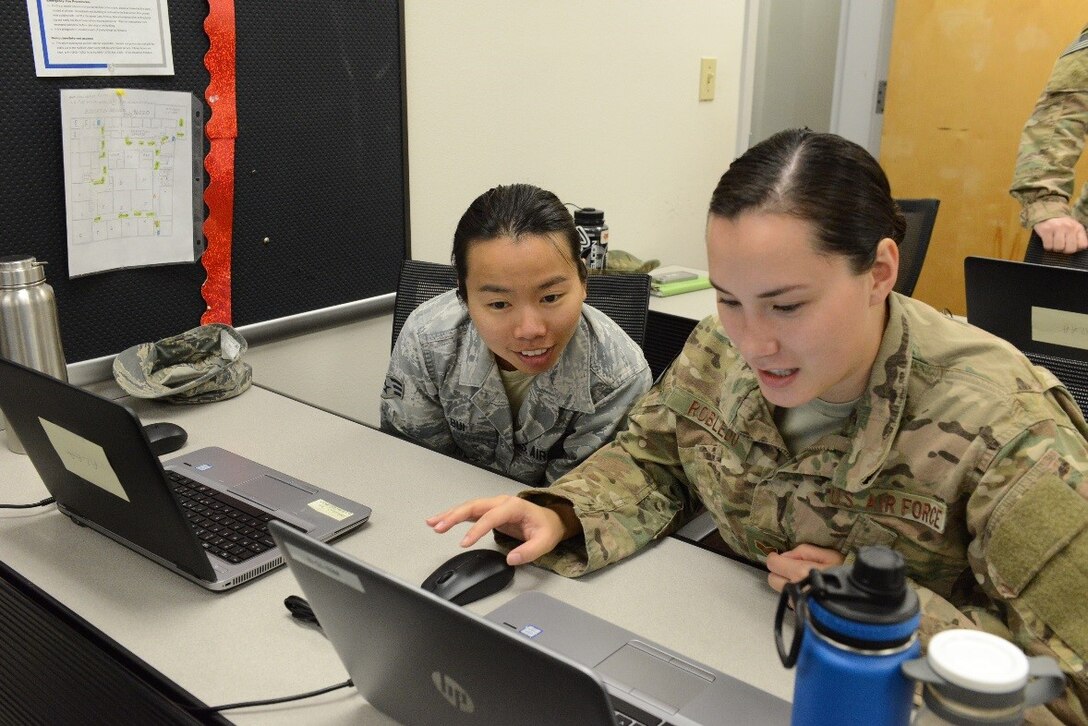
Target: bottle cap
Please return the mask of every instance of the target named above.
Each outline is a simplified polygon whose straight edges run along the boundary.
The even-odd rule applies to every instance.
[[[954,629],[941,632],[933,636],[927,650],[927,659],[932,670],[950,683],[966,690],[984,693],[1009,693],[1023,688],[1027,683],[1029,668],[1028,660],[1022,651],[1011,643],[997,636],[985,632],[966,629]]]
[[[854,562],[823,571],[813,570],[809,578],[812,582],[812,599],[825,609],[839,617],[859,624],[880,625],[901,624],[907,628],[906,635],[911,634],[916,626],[920,607],[918,596],[907,583],[906,562],[902,554],[883,545],[860,546]]]
[[[574,220],[576,225],[583,226],[601,226],[604,222],[604,211],[596,208],[581,208],[574,211]]]
[[[901,554],[891,549],[878,547],[863,547],[859,551],[853,568],[849,576],[850,582],[861,591],[870,595],[874,600],[886,601],[896,604],[901,601],[907,588],[906,579],[906,564]]]
[[[39,262],[32,256],[23,254],[0,257],[0,288],[15,288],[42,282],[45,278],[44,263]]]

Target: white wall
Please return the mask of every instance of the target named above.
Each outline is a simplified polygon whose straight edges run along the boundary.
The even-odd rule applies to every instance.
[[[895,0],[844,0],[838,53],[837,72],[830,130],[865,147],[870,153],[879,158],[883,119],[883,112],[876,109],[879,84],[887,78]]]
[[[778,132],[789,128],[806,127],[823,132],[830,130],[842,0],[758,0],[758,29],[756,38],[752,118],[748,147]]]
[[[406,63],[412,254],[417,259],[448,261],[455,224],[472,199],[495,184],[529,182],[554,191],[562,200],[604,209],[613,247],[671,264],[705,267],[703,232],[707,203],[718,178],[735,155],[745,3],[739,0],[405,0]],[[718,57],[718,81],[715,101],[697,101],[699,59],[703,56]]]

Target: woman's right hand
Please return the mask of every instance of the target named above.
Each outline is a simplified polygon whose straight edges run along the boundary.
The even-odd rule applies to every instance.
[[[470,500],[426,519],[426,523],[436,532],[445,533],[460,522],[471,521],[475,522],[466,533],[460,543],[461,547],[470,547],[488,532],[495,530],[524,542],[507,554],[507,563],[514,566],[530,562],[551,551],[563,540],[576,534],[582,529],[570,505],[559,504],[552,508],[544,507],[517,497],[506,495],[494,497]]]

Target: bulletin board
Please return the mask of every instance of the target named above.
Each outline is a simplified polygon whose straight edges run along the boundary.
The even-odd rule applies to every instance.
[[[235,1],[238,135],[235,142],[231,322],[236,327],[356,301],[395,291],[400,264],[409,253],[403,7],[394,0],[275,2]],[[25,2],[0,3],[0,139],[4,177],[0,195],[0,256],[25,253],[47,262],[47,280],[56,293],[65,357],[69,363],[115,354],[132,345],[155,340],[198,326],[207,305],[200,292],[208,273],[199,262],[117,270],[68,279],[59,90],[70,88],[132,88],[192,92],[208,123],[213,114],[204,98],[210,75],[203,62],[210,43],[203,27],[209,3],[195,0],[168,0],[175,75],[166,76],[38,78],[36,74]]]

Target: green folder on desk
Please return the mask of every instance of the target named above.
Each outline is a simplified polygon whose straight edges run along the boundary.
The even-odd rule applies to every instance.
[[[651,294],[658,297],[665,297],[709,288],[711,285],[708,276],[700,276],[693,279],[665,283],[651,282]]]

